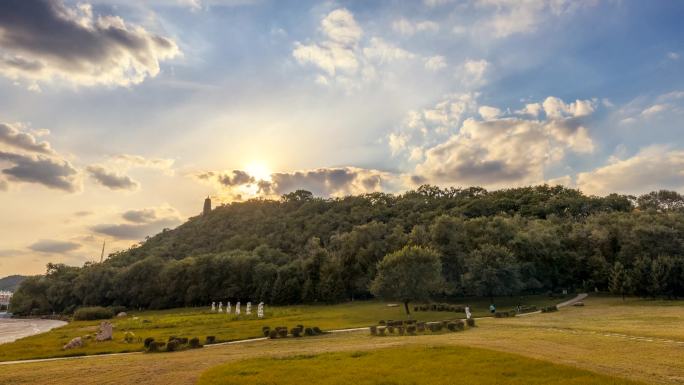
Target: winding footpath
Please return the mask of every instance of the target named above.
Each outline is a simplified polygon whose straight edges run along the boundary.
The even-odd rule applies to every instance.
[[[91,359],[105,357],[124,356],[142,354],[145,352],[139,352],[115,353],[79,356],[24,360],[0,362],[0,366],[30,363],[45,362],[86,359]],[[229,345],[235,345],[267,340],[269,337],[261,337],[257,338],[254,338],[232,341],[213,344],[204,346],[205,349]],[[558,307],[563,307],[570,306],[585,299],[588,295],[585,292],[567,301],[557,304]],[[331,330],[327,333],[345,333],[367,331],[369,327],[358,327],[356,328],[350,328]],[[534,312],[517,315],[520,316],[528,316],[532,314],[538,314],[542,311],[538,311]],[[480,317],[474,319],[480,319],[491,318],[493,317]]]

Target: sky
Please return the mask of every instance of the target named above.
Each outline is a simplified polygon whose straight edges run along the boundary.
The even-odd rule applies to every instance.
[[[658,189],[684,190],[684,5],[681,1],[557,0],[289,1],[284,0],[5,0],[0,3],[0,275],[43,273],[48,262],[76,265],[99,260],[104,241],[106,254],[129,247],[166,228],[172,228],[201,212],[204,197],[211,196],[215,205],[257,197],[274,198],[297,189],[306,189],[319,196],[334,197],[378,191],[399,193],[426,183],[442,186],[503,188],[541,184],[562,184],[596,196],[615,192],[636,195]]]

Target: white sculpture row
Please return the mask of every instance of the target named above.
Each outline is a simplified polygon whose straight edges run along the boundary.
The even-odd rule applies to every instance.
[[[212,302],[211,307],[211,312],[216,312],[223,313],[223,303],[220,301],[218,304],[218,309],[216,306],[216,302]],[[257,314],[258,318],[264,318],[264,303],[260,302],[258,305]],[[241,305],[239,301],[235,304],[235,315],[240,315],[241,311]],[[251,308],[251,302],[248,302],[246,306],[246,315],[252,315]],[[226,307],[226,314],[231,314],[232,310],[231,302],[227,302]]]

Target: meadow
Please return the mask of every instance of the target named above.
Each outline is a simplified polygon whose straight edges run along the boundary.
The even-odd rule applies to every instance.
[[[214,336],[220,342],[262,337],[261,331],[263,326],[282,326],[291,327],[300,324],[310,327],[317,326],[324,330],[351,328],[375,324],[380,320],[407,319],[403,306],[388,307],[386,303],[375,301],[357,301],[334,305],[301,305],[278,307],[266,306],[265,319],[256,319],[256,308],[251,316],[243,315],[239,317],[222,313],[212,313],[209,308],[186,308],[155,311],[131,312],[124,318],[115,318],[111,320],[115,328],[112,341],[98,342],[88,340],[85,347],[64,351],[61,347],[73,338],[96,333],[100,321],[74,321],[64,326],[39,335],[23,338],[12,343],[0,345],[0,362],[4,361],[144,351],[143,340],[148,337],[163,341],[172,336],[193,338],[197,337],[203,342],[207,336]],[[510,310],[519,303],[541,306],[553,304],[563,300],[544,296],[529,296],[525,297],[502,297],[495,300],[499,310]],[[464,318],[464,313],[421,311],[412,313],[414,318],[425,321]],[[489,299],[473,299],[468,301],[475,317],[488,315]],[[133,332],[137,339],[132,343],[124,342],[125,332]]]
[[[346,384],[367,385],[385,384],[399,385],[422,384],[428,385],[471,384],[516,384],[521,385],[548,384],[551,378],[554,384],[567,385],[637,384],[631,381],[620,380],[588,371],[511,354],[478,348],[443,346],[414,346],[363,351],[328,353],[317,355],[296,355],[263,359],[253,359],[220,365],[205,372],[200,378],[198,385],[284,384],[299,384],[340,385]]]

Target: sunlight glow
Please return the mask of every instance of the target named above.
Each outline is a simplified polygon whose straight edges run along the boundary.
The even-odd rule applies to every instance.
[[[257,181],[260,180],[271,181],[271,170],[262,162],[256,161],[252,161],[245,167],[245,171],[250,175],[254,177]]]

